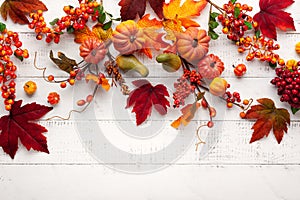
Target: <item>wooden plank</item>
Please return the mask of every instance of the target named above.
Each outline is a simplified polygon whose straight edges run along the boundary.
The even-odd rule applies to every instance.
[[[89,197],[89,199],[130,199],[134,200],[149,199],[187,199],[191,200],[208,199],[230,199],[234,200],[247,199],[270,199],[279,200],[284,199],[297,200],[300,194],[299,189],[299,181],[300,175],[299,166],[229,166],[217,165],[213,166],[209,165],[189,166],[172,166],[167,169],[151,174],[136,175],[119,173],[111,170],[103,166],[91,165],[87,166],[77,165],[66,165],[58,166],[47,165],[43,166],[0,166],[0,183],[1,191],[0,196],[2,199],[11,200],[18,199],[21,195],[23,200],[36,199],[42,199],[46,200],[59,199],[74,199],[83,200]]]

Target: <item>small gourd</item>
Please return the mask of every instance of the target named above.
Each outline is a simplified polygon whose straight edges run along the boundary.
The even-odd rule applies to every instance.
[[[210,54],[206,56],[201,60],[199,61],[198,66],[198,71],[203,78],[212,79],[221,75],[224,70],[224,64],[220,59],[219,57],[213,54]]]
[[[24,90],[27,95],[32,95],[36,92],[37,88],[37,87],[36,83],[32,81],[29,81],[25,83],[23,87]]]
[[[91,37],[84,40],[80,47],[80,56],[84,58],[84,60],[88,63],[97,64],[102,60],[103,60],[107,52],[105,45],[103,41],[98,39],[94,37]]]
[[[295,48],[295,52],[296,50],[297,54],[300,54],[300,42],[296,43]]]
[[[177,50],[181,56],[189,62],[194,63],[194,62],[198,62],[200,60],[207,54],[209,46],[210,37],[208,36],[206,31],[201,29],[200,30],[195,27],[191,27],[186,30],[186,32],[181,34],[177,34]]]
[[[294,66],[295,67],[297,68],[298,66],[298,62],[296,60],[292,59],[291,59],[287,61],[286,64],[287,68],[291,70]]]
[[[121,53],[119,54],[125,55],[129,55],[138,50],[143,49],[143,46],[145,42],[145,38],[143,37],[143,33],[142,29],[140,29],[135,21],[131,20],[126,20],[128,21],[123,22],[118,25],[113,33],[112,37],[112,41],[115,49]]]
[[[181,66],[181,60],[179,56],[173,53],[165,53],[161,54],[156,57],[156,61],[159,63],[162,63],[163,69],[168,72],[174,72],[178,70]]]
[[[209,88],[209,92],[214,95],[217,96],[223,96],[225,94],[227,87],[227,81],[224,79],[219,77],[215,77],[217,78],[214,78],[212,82],[210,83]]]

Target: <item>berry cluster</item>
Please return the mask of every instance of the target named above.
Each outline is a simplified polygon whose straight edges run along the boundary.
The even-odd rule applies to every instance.
[[[237,92],[235,92],[231,93],[230,91],[226,91],[225,95],[224,93],[224,98],[226,99],[227,105],[228,108],[232,108],[233,107],[233,103],[237,102],[240,103],[241,101],[240,94]]]
[[[272,64],[276,64],[277,62],[282,65],[283,60],[279,57],[280,56],[272,51],[280,49],[280,45],[273,42],[275,41],[271,39],[267,39],[262,35],[258,36],[260,37],[254,36],[252,38],[249,36],[240,38],[238,42],[236,42],[237,47],[239,45],[238,52],[242,53],[246,51],[248,51],[248,56],[247,54],[246,60],[249,61],[253,60],[255,58],[259,59],[260,61],[264,61],[268,62]]]
[[[232,3],[232,1],[227,2],[229,3],[223,5],[223,9],[226,13],[218,15],[218,20],[221,22],[223,27],[222,32],[227,35],[228,39],[235,41],[238,41],[238,39],[244,36],[245,31],[249,30],[251,26],[252,27],[257,28],[258,25],[257,22],[254,22],[252,17],[248,15],[247,16],[247,12],[252,11],[252,7],[245,4],[241,5],[240,3]]]
[[[252,11],[252,7],[245,4],[241,5],[240,3],[232,3],[232,1],[227,2],[229,3],[223,5],[223,9],[225,13],[219,15],[218,19],[222,24],[223,27],[222,32],[227,35],[227,39],[234,41],[238,47],[238,52],[243,53],[247,50],[248,54],[245,60],[250,61],[256,58],[261,61],[265,61],[270,63],[274,65],[278,62],[279,64],[284,62],[278,55],[272,51],[277,50],[281,47],[277,44],[274,44],[274,40],[270,39],[266,39],[264,36],[259,34],[258,27],[259,25],[251,16],[247,15],[247,12]],[[255,34],[253,37],[245,36],[245,31],[252,29],[253,27]]]
[[[300,74],[299,65],[295,66],[290,69],[286,66],[282,66],[278,68],[276,68],[276,75],[278,76],[271,80],[272,81],[270,82],[278,88],[278,95],[281,95],[280,101],[284,102],[288,102],[293,108],[300,108]]]
[[[27,58],[29,57],[28,50],[26,49],[21,49],[22,45],[22,43],[19,39],[19,37],[18,33],[4,29],[0,34],[0,81],[2,96],[4,99],[5,109],[9,111],[16,97],[15,93],[16,89],[15,88],[16,84],[14,80],[17,76],[15,72],[16,72],[17,68],[11,60],[10,58],[13,54],[18,58],[22,60],[23,58]]]
[[[83,30],[90,17],[94,21],[105,21],[105,17],[101,17],[107,14],[103,12],[103,8],[100,3],[94,0],[86,0],[82,3],[80,3],[80,6],[75,8],[71,6],[64,6],[63,10],[67,14],[60,19],[56,19],[50,23],[54,27],[52,28],[47,27],[45,20],[43,16],[43,11],[38,9],[37,13],[30,13],[29,17],[33,20],[28,25],[30,29],[35,29],[36,34],[36,38],[39,40],[43,39],[44,34],[46,37],[46,42],[49,43],[53,41],[58,44],[60,40],[60,36],[65,29],[69,32],[73,32],[75,30]]]
[[[174,83],[174,87],[176,90],[173,94],[174,105],[172,106],[175,108],[177,108],[183,105],[185,105],[185,100],[191,93],[195,91],[195,85],[200,85],[201,83],[201,78],[202,78],[200,74],[194,70],[191,71],[187,69],[184,69],[184,72],[181,78],[177,79],[177,81],[178,82]]]

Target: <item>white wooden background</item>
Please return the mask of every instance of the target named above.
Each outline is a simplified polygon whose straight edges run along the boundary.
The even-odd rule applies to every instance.
[[[128,119],[116,119],[110,110],[117,110],[110,103],[111,96],[102,92],[101,99],[96,101],[100,107],[90,107],[98,111],[96,117],[72,119],[68,121],[53,120],[49,121],[42,120],[40,123],[48,129],[47,137],[50,154],[27,151],[21,144],[14,161],[0,149],[0,199],[6,200],[15,199],[42,199],[46,200],[61,199],[148,199],[187,199],[191,200],[222,199],[300,199],[300,128],[299,113],[293,117],[289,131],[284,137],[282,143],[278,145],[273,135],[260,141],[250,144],[252,122],[241,120],[238,115],[239,109],[226,110],[225,105],[215,105],[218,109],[218,126],[210,132],[208,137],[215,142],[209,147],[207,156],[202,154],[206,147],[195,153],[195,137],[190,146],[186,146],[163,156],[167,158],[178,152],[184,153],[176,162],[162,163],[165,167],[154,172],[137,174],[121,172],[110,167],[117,168],[125,165],[144,166],[158,164],[154,162],[128,163],[120,162],[104,163],[91,154],[78,133],[77,125],[85,126],[88,131],[90,121],[96,120],[106,137],[117,147],[134,154],[152,153],[158,148],[162,149],[174,139],[174,135],[162,136],[162,140],[148,144],[146,140],[132,142],[120,131],[110,131],[116,129],[116,123],[131,123]],[[38,66],[48,66],[47,74],[53,73],[59,75],[65,75],[57,71],[47,56],[50,50],[63,51],[68,55],[79,60],[78,49],[72,42],[72,36],[64,36],[65,41],[58,45],[53,44],[47,45],[43,42],[36,41],[33,33],[27,27],[16,25],[7,20],[7,28],[19,31],[25,47],[29,49],[31,58],[22,63],[18,63],[18,91],[17,96],[27,102],[36,101],[43,104],[47,104],[46,95],[51,91],[59,91],[63,97],[61,103],[49,114],[44,118],[56,115],[66,115],[69,110],[73,108],[74,98],[78,92],[75,87],[62,90],[58,85],[50,85],[42,80],[40,71],[35,70],[33,66],[33,53],[38,50]],[[278,107],[289,107],[279,102],[275,88],[269,83],[275,72],[264,64],[257,62],[247,63],[248,71],[243,79],[235,79],[231,65],[245,62],[244,56],[237,55],[236,48],[222,35],[218,41],[212,41],[210,51],[220,56],[224,61],[227,68],[223,75],[231,84],[233,89],[240,91],[242,98],[255,98],[268,97],[275,100]],[[294,44],[300,40],[299,31],[294,32],[279,33],[278,40],[281,46],[280,53],[285,59],[300,58],[294,51]],[[63,15],[62,6],[70,4],[76,5],[76,0],[55,1],[43,0],[49,9],[45,16],[47,21]],[[150,80],[154,82],[172,82],[179,74],[168,74],[164,72],[157,66],[151,66],[150,71]],[[38,84],[38,92],[31,98],[27,98],[23,91],[22,86],[27,80],[35,80]],[[299,10],[300,2],[296,1],[287,11],[292,13],[297,30],[299,30],[300,15]],[[104,1],[106,9],[112,13],[119,14],[118,0]],[[206,8],[199,20],[203,28],[207,28],[208,10]],[[179,112],[171,111],[171,115],[162,119],[167,123],[179,116]],[[190,128],[180,133],[182,138],[190,137],[194,130]],[[243,1],[254,6],[254,14],[258,9],[258,1]],[[121,155],[112,153],[105,156],[117,161]],[[195,128],[199,121],[193,121],[190,126]],[[221,5],[226,0],[214,0]],[[205,114],[200,112],[199,119]],[[124,108],[123,104],[119,106],[120,110]],[[6,114],[2,108],[1,114]]]

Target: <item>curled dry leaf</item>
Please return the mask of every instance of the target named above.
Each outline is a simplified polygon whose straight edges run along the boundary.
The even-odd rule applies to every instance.
[[[74,67],[78,65],[77,64],[75,60],[71,59],[66,56],[62,52],[58,52],[58,58],[55,58],[53,54],[53,53],[52,49],[49,56],[52,61],[62,70],[68,73],[71,73],[69,72],[73,71]]]

